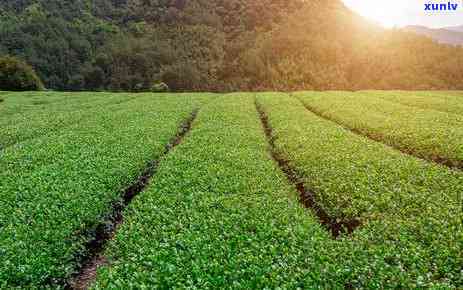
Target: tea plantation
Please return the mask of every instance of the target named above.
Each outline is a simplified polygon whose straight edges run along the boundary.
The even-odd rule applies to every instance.
[[[355,289],[412,288],[463,289],[463,92],[337,91],[333,92],[256,93],[211,94],[207,93],[161,94],[25,92],[0,92],[0,231],[0,288],[103,289]]]

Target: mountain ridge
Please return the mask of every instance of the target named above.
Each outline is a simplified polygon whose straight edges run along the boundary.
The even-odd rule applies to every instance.
[[[463,25],[458,25],[460,26],[456,26],[444,27],[444,29],[452,31],[463,32]]]
[[[424,26],[414,25],[404,27],[405,30],[417,33],[421,35],[429,37],[443,44],[459,45],[463,45],[463,26],[452,27],[448,27],[436,29],[430,28]]]

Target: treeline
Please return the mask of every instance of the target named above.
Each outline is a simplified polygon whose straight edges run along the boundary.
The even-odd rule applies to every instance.
[[[463,89],[463,48],[440,45],[426,38],[402,31],[382,29],[364,20],[349,10],[339,1],[307,0],[44,0],[13,0],[0,2],[0,54],[17,56],[33,66],[47,88],[65,90],[148,90],[165,82],[173,91],[288,90],[325,89]]]

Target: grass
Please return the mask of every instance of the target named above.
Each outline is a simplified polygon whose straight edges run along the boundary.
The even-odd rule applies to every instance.
[[[439,99],[460,103],[462,92],[308,92],[291,95],[280,93],[214,95],[205,94],[19,93],[1,92],[4,101],[0,106],[0,143],[5,144],[0,153],[0,279],[0,288],[65,288],[89,252],[88,242],[95,238],[97,228],[105,225],[124,191],[133,185],[152,161],[159,165],[149,185],[133,199],[123,213],[123,221],[101,254],[109,262],[100,268],[91,286],[95,289],[154,288],[226,288],[355,289],[410,288],[459,289],[463,287],[462,257],[463,225],[463,172],[430,161],[436,156],[457,163],[461,154],[458,137],[461,131],[460,115]],[[334,238],[320,220],[317,205],[335,222],[358,221],[354,232]],[[180,125],[198,108],[199,112],[190,130],[178,145],[165,154],[165,147],[178,132]],[[300,195],[311,191],[314,203],[305,208]],[[290,169],[290,179],[284,174]],[[403,153],[393,147],[417,156]]]

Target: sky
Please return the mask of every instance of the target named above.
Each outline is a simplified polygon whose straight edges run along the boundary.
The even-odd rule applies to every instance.
[[[463,0],[375,0],[343,0],[346,5],[360,14],[381,24],[386,27],[400,27],[408,25],[422,25],[434,28],[463,25]],[[457,11],[425,11],[425,3],[447,3],[449,2],[459,5]]]

